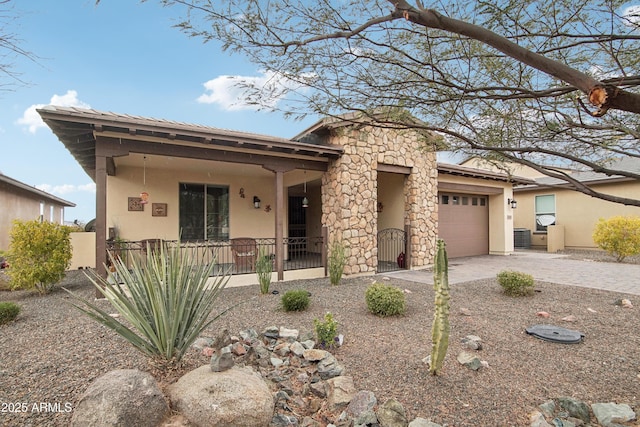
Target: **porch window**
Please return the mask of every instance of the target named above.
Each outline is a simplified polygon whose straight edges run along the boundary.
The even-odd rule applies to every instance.
[[[180,183],[179,200],[179,221],[180,233],[182,241],[195,240],[229,240],[229,186],[217,186],[213,185]]]
[[[535,207],[536,227],[536,231],[541,232],[546,232],[549,225],[555,225],[556,220],[555,203],[555,195],[543,195],[539,196],[535,196]]]

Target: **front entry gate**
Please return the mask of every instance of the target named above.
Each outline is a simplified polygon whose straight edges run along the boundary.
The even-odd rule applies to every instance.
[[[394,228],[388,228],[377,232],[378,260],[377,273],[401,270],[407,268],[406,239],[406,234],[405,230]]]

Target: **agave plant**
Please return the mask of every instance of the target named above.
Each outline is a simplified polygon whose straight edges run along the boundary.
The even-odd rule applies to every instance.
[[[93,284],[127,323],[123,323],[94,304],[65,289],[72,297],[71,304],[95,320],[119,334],[145,355],[167,365],[179,362],[190,346],[201,333],[205,329],[229,309],[215,315],[211,315],[215,302],[228,281],[228,276],[218,275],[209,280],[214,268],[214,263],[199,262],[190,251],[180,250],[180,245],[170,248],[164,242],[158,250],[147,250],[145,255],[137,254],[131,257],[132,267],[128,268],[122,260],[109,254],[114,267],[106,279],[94,273],[87,275]]]

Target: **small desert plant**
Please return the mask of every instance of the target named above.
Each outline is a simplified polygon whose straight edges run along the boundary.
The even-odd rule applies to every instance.
[[[327,312],[324,317],[324,322],[318,319],[314,319],[314,327],[316,335],[317,340],[319,345],[324,348],[331,348],[335,346],[337,335],[338,337],[337,331],[338,325],[333,316],[331,312]]]
[[[285,311],[303,311],[307,309],[310,301],[309,294],[306,290],[300,289],[295,290],[291,290],[286,292],[281,298],[282,306]]]
[[[615,216],[606,220],[601,218],[596,225],[593,235],[593,240],[599,247],[615,257],[617,262],[622,262],[626,257],[640,254],[640,217],[626,216]]]
[[[328,265],[330,281],[331,285],[337,285],[339,284],[343,274],[346,261],[345,246],[339,241],[335,240],[332,244],[328,260]]]
[[[71,260],[72,254],[70,239],[70,229],[65,226],[49,222],[15,220],[10,233],[11,239],[9,251],[9,262],[11,266],[8,272],[11,278],[10,285],[13,289],[35,289],[41,294],[45,294],[51,291],[54,284],[63,278]]]
[[[0,325],[7,323],[14,320],[18,315],[20,311],[20,306],[12,302],[0,302]]]
[[[497,276],[498,282],[503,289],[505,294],[512,296],[523,296],[532,295],[534,292],[534,279],[532,275],[525,273],[513,271],[501,271]]]
[[[365,298],[367,306],[370,312],[374,314],[383,317],[404,314],[406,310],[405,296],[403,291],[396,287],[379,283],[374,283],[365,290]]]
[[[271,258],[266,249],[262,247],[260,247],[255,267],[258,278],[260,289],[261,294],[268,294],[272,277],[273,265]]]
[[[450,299],[448,277],[448,260],[445,243],[441,238],[437,242],[437,249],[434,261],[434,280],[435,302],[434,319],[432,325],[432,346],[430,364],[429,370],[432,375],[437,375],[442,368],[443,364],[448,348],[450,332],[449,311],[450,313]]]
[[[138,350],[164,367],[179,362],[196,338],[228,309],[216,315],[211,315],[215,303],[228,280],[228,276],[215,276],[209,284],[215,263],[204,264],[189,251],[182,251],[179,246],[170,248],[163,242],[158,251],[148,251],[146,255],[134,254],[131,258],[131,269],[121,260],[109,255],[115,270],[106,278],[96,275],[88,276],[96,288],[111,304],[126,322],[120,322],[97,305],[82,298],[67,290],[73,298],[71,304],[95,320],[119,334]],[[113,279],[117,276],[124,285]]]

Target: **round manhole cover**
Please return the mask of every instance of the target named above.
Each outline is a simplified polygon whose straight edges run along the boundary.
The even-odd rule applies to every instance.
[[[525,329],[528,334],[537,338],[557,343],[572,344],[576,344],[581,342],[584,336],[581,332],[560,327],[551,325],[535,325]]]

